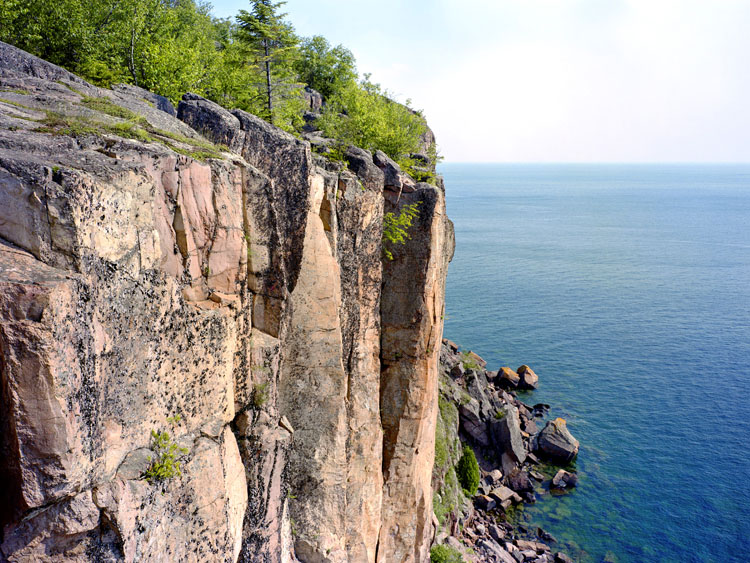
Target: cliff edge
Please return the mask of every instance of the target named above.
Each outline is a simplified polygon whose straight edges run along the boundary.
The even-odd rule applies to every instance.
[[[431,487],[446,269],[454,248],[442,185],[401,181],[393,162],[354,148],[347,153],[348,167],[340,167],[313,155],[308,144],[242,111],[230,111],[189,93],[176,109],[165,99],[129,85],[104,90],[16,48],[0,43],[0,559],[14,562],[169,561],[423,562],[435,533]],[[415,203],[419,212],[405,244],[391,248],[393,260],[383,259],[383,216]]]

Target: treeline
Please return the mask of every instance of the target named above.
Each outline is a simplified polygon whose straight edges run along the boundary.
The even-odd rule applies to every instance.
[[[215,18],[209,4],[194,0],[0,0],[0,40],[13,44],[44,59],[64,67],[98,85],[105,86],[120,82],[135,84],[177,102],[186,91],[195,92],[230,109],[239,108],[260,116],[293,134],[302,128],[304,106],[303,87],[307,85],[322,93],[325,101],[323,114],[317,122],[327,136],[338,140],[341,145],[353,144],[371,150],[380,149],[410,170],[413,163],[409,155],[420,151],[420,137],[427,129],[422,115],[391,101],[379,85],[359,77],[352,52],[340,45],[332,46],[323,36],[299,37],[280,9],[284,3],[267,0],[250,0],[248,10],[241,10],[234,20]]]

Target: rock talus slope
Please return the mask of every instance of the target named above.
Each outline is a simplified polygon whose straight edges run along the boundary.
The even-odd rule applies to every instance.
[[[169,101],[131,86],[106,91],[8,45],[0,44],[0,527],[0,560],[46,562],[131,561],[261,561],[266,562],[425,561],[433,535],[431,481],[437,404],[437,356],[441,343],[445,274],[454,246],[442,188],[420,183],[396,192],[367,151],[352,151],[350,171],[313,156],[307,144],[242,111],[228,111],[195,95],[186,95],[175,112]],[[185,448],[180,475],[157,483],[143,478],[154,457],[152,431],[166,431],[177,446]],[[383,215],[415,201],[421,210],[406,245],[393,249],[394,261],[382,259]]]

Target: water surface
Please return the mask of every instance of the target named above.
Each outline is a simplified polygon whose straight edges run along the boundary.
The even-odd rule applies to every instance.
[[[565,547],[576,548],[581,561],[598,562],[608,555],[619,562],[748,562],[750,553],[750,166],[584,165],[503,165],[443,164],[449,215],[456,225],[457,250],[448,275],[445,336],[485,357],[489,369],[527,363],[540,375],[541,387],[526,400],[552,404],[552,416],[563,416],[582,445],[578,461],[579,489],[563,497],[549,498],[525,509],[525,518],[543,526]]]

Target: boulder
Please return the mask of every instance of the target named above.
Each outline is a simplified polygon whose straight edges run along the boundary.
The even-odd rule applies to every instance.
[[[130,84],[112,84],[112,90],[119,93],[138,97],[153,105],[157,109],[173,117],[177,117],[177,113],[171,101],[167,98],[144,89]]]
[[[225,145],[235,152],[239,152],[244,142],[244,133],[241,129],[240,121],[237,117],[221,106],[196,94],[186,92],[178,106],[177,118],[205,136],[214,143]]]
[[[520,378],[520,381],[518,385],[520,389],[536,389],[538,385],[538,377],[532,369],[528,366],[524,364],[517,369],[517,373]]]
[[[560,469],[553,478],[551,485],[556,488],[572,488],[576,486],[578,481],[577,474],[568,472],[562,469]]]
[[[321,93],[306,85],[302,93],[303,98],[306,103],[307,109],[312,112],[320,112],[323,104],[323,97]]]
[[[522,463],[526,458],[526,452],[522,438],[519,418],[517,408],[512,405],[508,405],[498,411],[496,416],[491,420],[490,425],[491,434],[496,448],[500,451],[511,454],[517,462]]]
[[[513,490],[519,493],[529,492],[533,492],[534,488],[533,482],[530,479],[528,473],[524,470],[516,470],[508,476],[508,486]]]
[[[508,367],[501,367],[498,372],[495,382],[498,385],[505,388],[509,388],[513,389],[517,388],[520,382],[520,377],[517,372],[514,371]]]
[[[512,504],[517,504],[522,502],[521,497],[515,492],[509,488],[504,486],[500,486],[492,490],[488,496],[494,499],[499,504],[506,508]]]
[[[379,150],[373,154],[373,163],[384,172],[384,188],[400,194],[402,191],[413,192],[416,184],[413,179],[401,170],[400,166],[383,152]]]
[[[566,422],[563,418],[558,418],[548,423],[537,437],[537,446],[540,453],[551,460],[565,463],[570,461],[576,457],[579,447],[579,442],[572,435],[567,428]]]
[[[518,539],[514,541],[515,545],[521,550],[524,551],[529,550],[541,555],[542,554],[550,551],[549,546],[539,542]]]
[[[574,563],[572,559],[563,553],[558,551],[555,555],[554,563]]]
[[[539,538],[544,542],[549,543],[556,543],[557,541],[555,537],[550,534],[540,527],[537,527],[536,533]]]
[[[498,469],[494,469],[487,474],[484,479],[486,484],[491,487],[496,487],[500,485],[502,481],[503,476],[502,471]]]
[[[382,189],[384,178],[384,174],[381,169],[374,164],[371,152],[352,146],[347,149],[344,156],[350,168],[362,182],[366,188],[375,189]]]
[[[484,511],[489,511],[495,508],[497,504],[495,499],[487,495],[479,495],[474,498],[474,503],[477,508]]]
[[[480,406],[477,400],[472,398],[468,403],[460,405],[459,410],[461,429],[469,436],[479,444],[483,446],[490,446],[490,440],[487,433],[487,425],[480,414]]]
[[[522,419],[522,430],[530,435],[533,435],[539,432],[539,428],[533,419],[524,418],[526,419]]]
[[[493,541],[488,539],[483,539],[478,542],[479,546],[494,557],[494,560],[503,563],[516,563],[516,560],[504,549],[499,545]]]

